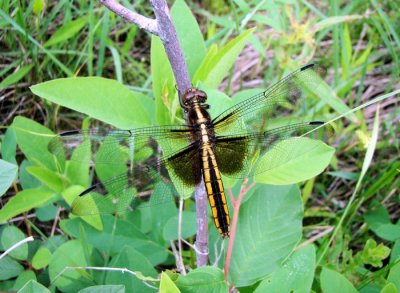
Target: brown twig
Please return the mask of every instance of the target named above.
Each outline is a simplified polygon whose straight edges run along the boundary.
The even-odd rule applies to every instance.
[[[157,20],[149,18],[130,10],[122,5],[116,1],[110,0],[100,0],[100,2],[110,10],[114,12],[121,17],[127,21],[136,24],[140,28],[149,32],[152,34],[157,35],[159,34],[157,24]]]
[[[172,22],[168,6],[165,0],[150,0],[156,19],[151,19],[132,11],[113,0],[101,0],[102,4],[129,22],[133,23],[145,30],[160,37],[171,65],[172,70],[175,78],[179,96],[181,97],[191,86],[191,82],[184,57],[183,52],[178,40],[176,31]],[[208,232],[207,199],[204,187],[201,183],[195,190],[195,194],[197,218],[197,227],[196,248],[197,266],[203,266],[208,264]]]

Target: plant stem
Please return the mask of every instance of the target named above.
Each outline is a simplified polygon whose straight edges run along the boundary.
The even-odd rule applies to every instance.
[[[176,82],[179,96],[180,97],[192,86],[184,57],[183,52],[178,40],[176,31],[171,18],[168,6],[165,0],[150,0],[156,19],[156,20],[146,17],[130,10],[117,2],[113,0],[101,0],[102,4],[126,20],[139,26],[140,28],[160,37],[172,68]],[[208,222],[207,209],[207,198],[205,194],[204,184],[202,183],[195,188],[195,193],[197,220],[196,254],[197,260],[197,266],[205,266],[208,262],[208,231],[207,226]]]

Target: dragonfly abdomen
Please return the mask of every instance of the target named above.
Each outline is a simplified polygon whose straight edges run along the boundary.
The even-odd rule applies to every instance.
[[[210,145],[207,144],[203,146],[202,157],[202,165],[204,183],[211,208],[212,213],[214,222],[216,227],[219,232],[224,238],[229,237],[230,227],[230,219],[223,184],[221,177],[213,151]]]

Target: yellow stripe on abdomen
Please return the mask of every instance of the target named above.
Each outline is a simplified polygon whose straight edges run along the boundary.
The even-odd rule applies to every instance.
[[[205,145],[203,149],[202,158],[203,168],[203,177],[214,221],[215,225],[219,232],[224,238],[229,237],[230,227],[230,219],[222,180],[213,151],[209,145]]]

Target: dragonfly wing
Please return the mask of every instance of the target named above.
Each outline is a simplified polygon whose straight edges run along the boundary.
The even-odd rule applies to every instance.
[[[188,196],[193,192],[194,186],[200,182],[201,176],[199,160],[200,160],[197,145],[193,144],[161,160],[152,158],[140,164],[134,166],[134,168],[128,168],[126,172],[106,180],[100,181],[82,192],[74,201],[72,207],[74,213],[78,215],[87,215],[101,213],[107,213],[122,212],[128,209],[142,208],[165,203],[174,200],[179,196]]]
[[[189,144],[189,134],[192,129],[190,126],[180,125],[171,125],[169,126],[151,127],[132,130],[124,130],[104,128],[100,128],[85,130],[74,130],[64,132],[54,137],[50,142],[48,146],[49,151],[57,157],[59,161],[68,160],[72,160],[79,161],[88,154],[92,154],[90,159],[93,163],[115,165],[120,163],[114,160],[114,154],[123,152],[126,155],[142,155],[151,152],[157,144],[161,147],[164,155],[166,156]]]
[[[200,182],[201,176],[198,154],[198,144],[189,142],[190,127],[182,126],[164,126],[131,130],[120,130],[104,131],[100,130],[78,131],[70,131],[56,137],[50,142],[49,149],[59,160],[65,159],[73,161],[88,153],[94,152],[93,161],[96,173],[100,180],[80,194],[73,204],[73,211],[80,215],[123,211],[130,207],[137,206],[147,206],[161,203],[172,200],[176,195],[185,196],[191,194],[195,185]]]
[[[322,82],[319,76],[324,70],[314,64],[310,64],[299,69],[290,74],[263,92],[237,104],[223,112],[212,121],[216,132],[222,135],[232,135],[239,132],[261,133],[271,128],[271,124],[276,120],[282,119],[282,116],[287,116],[292,112],[299,100],[304,96],[305,90],[315,90]]]
[[[239,135],[230,135],[217,137],[215,147],[216,157],[220,171],[228,177],[235,178],[243,178],[270,170],[290,161],[296,158],[299,154],[291,151],[296,145],[296,139],[300,137],[320,138],[325,138],[331,135],[333,130],[329,124],[322,127],[325,123],[318,121],[312,121],[310,122],[304,122],[276,128],[260,133],[254,133]],[[285,148],[279,145],[285,140]],[[308,149],[307,152],[312,150]]]

